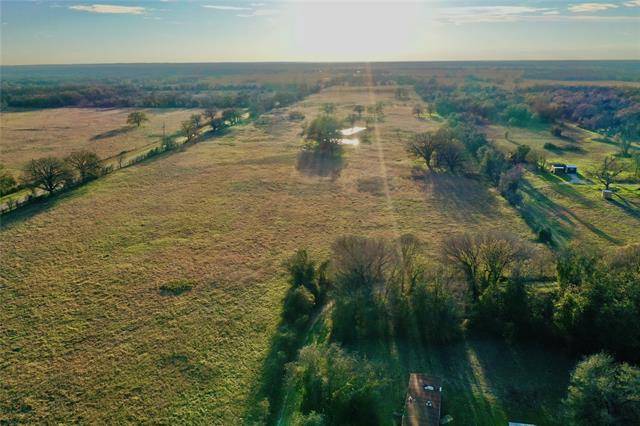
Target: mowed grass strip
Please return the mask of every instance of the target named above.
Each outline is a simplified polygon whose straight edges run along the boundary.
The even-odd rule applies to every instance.
[[[0,418],[11,421],[85,422],[202,421],[219,424],[237,424],[244,413],[246,401],[256,386],[262,363],[277,322],[286,285],[281,264],[295,249],[307,246],[315,257],[326,257],[335,238],[346,233],[391,237],[411,232],[426,242],[429,253],[438,254],[442,239],[461,230],[509,229],[529,239],[532,235],[522,220],[498,195],[472,179],[437,175],[421,182],[411,178],[412,161],[403,148],[409,132],[432,128],[434,123],[416,120],[410,113],[415,100],[400,102],[393,99],[393,90],[362,90],[329,90],[292,107],[312,118],[324,102],[335,102],[339,117],[348,114],[355,103],[368,104],[371,99],[386,101],[386,117],[371,144],[345,148],[345,165],[334,178],[323,178],[296,169],[300,124],[286,121],[286,113],[273,115],[271,126],[248,125],[233,129],[225,136],[199,143],[183,151],[115,173],[58,198],[49,205],[29,207],[2,228],[0,267],[3,308],[0,312],[0,380],[3,393]],[[169,296],[160,289],[181,279],[191,283],[191,290]],[[372,191],[357,182],[386,179],[382,191]]]

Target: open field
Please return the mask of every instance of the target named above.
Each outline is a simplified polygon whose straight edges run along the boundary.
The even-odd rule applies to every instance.
[[[526,179],[528,183],[524,189],[526,200],[523,212],[535,226],[548,226],[560,242],[575,240],[582,241],[601,246],[640,243],[640,184],[613,184],[612,188],[617,189],[614,199],[610,201],[603,200],[600,192],[603,186],[589,178],[588,172],[601,162],[607,156],[612,156],[618,152],[617,146],[596,133],[572,126],[567,133],[571,140],[552,136],[546,128],[536,131],[498,126],[491,126],[488,133],[496,142],[498,146],[508,151],[513,151],[518,144],[526,144],[546,155],[549,163],[558,162],[577,165],[582,184],[571,183],[563,177],[547,173],[526,173]],[[543,148],[545,143],[551,143],[565,149],[551,151]],[[625,162],[632,170],[631,159],[618,158],[618,161]],[[633,149],[639,149],[636,144]],[[632,175],[629,170],[626,175]],[[573,150],[566,147],[578,148]]]
[[[1,138],[0,150],[3,164],[16,175],[29,160],[51,155],[61,157],[68,155],[72,150],[87,149],[93,151],[102,159],[117,155],[123,151],[132,151],[157,144],[162,136],[164,124],[167,136],[179,130],[180,122],[187,119],[196,110],[162,109],[144,109],[150,119],[139,128],[127,126],[127,116],[132,110],[126,109],[61,108],[16,112],[3,112],[0,116],[0,130]]]
[[[315,256],[325,256],[336,237],[346,234],[394,237],[411,232],[424,241],[430,254],[438,254],[441,241],[455,231],[507,229],[529,240],[534,236],[519,216],[501,197],[478,181],[459,176],[439,175],[416,181],[411,174],[413,163],[403,148],[408,132],[432,128],[438,123],[415,120],[410,111],[417,100],[398,101],[393,98],[393,88],[340,88],[324,91],[293,107],[311,118],[325,101],[337,103],[337,116],[345,116],[355,103],[386,102],[385,120],[374,128],[371,143],[347,148],[344,163],[330,165],[298,164],[300,123],[288,122],[286,112],[270,114],[271,120],[230,129],[224,136],[204,141],[185,150],[117,172],[43,204],[31,206],[6,218],[1,232],[0,285],[4,308],[0,312],[0,390],[3,394],[0,421],[68,423],[141,422],[200,422],[237,425],[245,412],[280,314],[279,308],[286,286],[281,263],[296,249],[307,246]],[[460,380],[471,382],[493,381],[493,371],[470,367]],[[174,297],[159,288],[176,280],[188,280],[194,288]],[[524,382],[538,380],[538,370],[520,369]],[[404,367],[394,367],[399,383],[406,380]],[[460,401],[470,417],[479,410]],[[114,120],[104,131],[117,127]]]

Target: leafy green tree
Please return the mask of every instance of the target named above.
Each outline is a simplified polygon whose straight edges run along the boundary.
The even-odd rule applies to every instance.
[[[23,180],[26,185],[35,188],[39,188],[51,193],[60,188],[72,180],[72,174],[65,162],[55,157],[49,156],[43,158],[32,160],[24,167],[23,174]]]
[[[483,174],[488,177],[491,182],[494,186],[498,186],[502,173],[507,169],[509,165],[503,153],[488,145],[483,147],[482,147],[479,153],[480,159],[480,169]]]
[[[149,119],[145,113],[141,111],[135,111],[131,113],[130,113],[127,118],[127,124],[134,125],[137,127],[141,126],[143,122],[149,121]]]
[[[338,151],[340,147],[340,143],[342,136],[340,129],[341,127],[339,121],[334,117],[330,115],[320,115],[313,120],[303,131],[304,136],[307,141],[312,141],[316,143],[316,147],[320,152],[329,153],[334,153]]]
[[[577,365],[571,376],[567,397],[563,402],[570,424],[579,426],[633,425],[640,424],[640,369],[625,363],[617,364],[610,355],[599,353],[588,357]]]
[[[191,119],[181,122],[181,129],[182,133],[185,137],[187,142],[194,140],[198,133],[198,128],[195,122]]]
[[[354,106],[353,111],[357,114],[359,119],[363,118],[362,117],[363,112],[365,111],[365,107],[362,105],[358,104]]]
[[[287,377],[287,386],[290,392],[301,395],[299,413],[295,417],[302,415],[308,418],[312,416],[313,422],[304,424],[348,425],[369,425],[382,423],[378,408],[385,383],[373,365],[365,359],[358,358],[354,355],[349,355],[337,345],[332,344],[328,346],[312,345],[302,348],[298,360],[289,366]]]

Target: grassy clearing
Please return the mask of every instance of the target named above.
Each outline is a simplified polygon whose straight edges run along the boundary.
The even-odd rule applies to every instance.
[[[605,158],[618,152],[617,146],[598,134],[573,126],[569,127],[568,135],[572,141],[552,136],[547,129],[531,130],[490,126],[489,134],[499,147],[512,152],[518,144],[526,144],[539,151],[544,151],[549,163],[557,162],[577,164],[583,184],[570,184],[566,178],[547,173],[526,173],[527,184],[524,189],[525,197],[525,205],[521,211],[526,220],[535,228],[544,227],[551,229],[556,241],[563,244],[573,240],[582,241],[601,246],[613,245],[622,245],[640,242],[640,234],[637,230],[640,225],[640,184],[613,184],[617,191],[612,201],[602,200],[601,193],[602,185],[589,179],[588,172]],[[561,147],[574,146],[574,150],[549,151],[542,148],[546,142]],[[618,159],[626,163],[631,167],[631,159]],[[631,172],[625,172],[622,177],[631,177]]]
[[[123,151],[135,151],[147,146],[157,144],[162,135],[164,123],[167,136],[178,130],[181,122],[189,117],[195,110],[173,109],[145,110],[150,120],[140,128],[130,127],[126,124],[127,115],[133,110],[123,109],[60,108],[19,112],[3,112],[0,116],[2,140],[0,147],[2,154],[2,163],[14,173],[19,173],[25,163],[33,159],[49,155],[64,157],[74,150],[85,149],[93,151],[102,159],[114,156]]]
[[[272,114],[270,124],[258,126],[253,124],[231,129],[226,135],[115,173],[40,205],[33,205],[6,218],[1,231],[0,284],[4,308],[0,313],[0,380],[2,392],[1,420],[28,422],[201,422],[236,425],[242,417],[275,329],[285,288],[281,264],[295,249],[307,246],[314,256],[326,256],[331,243],[342,234],[393,237],[410,232],[427,242],[429,254],[437,254],[441,241],[454,230],[508,229],[528,239],[533,236],[521,218],[495,193],[474,180],[452,176],[433,176],[420,183],[411,177],[412,162],[403,149],[408,132],[431,128],[439,124],[415,119],[410,112],[417,99],[401,102],[393,100],[393,89],[330,89],[293,107],[312,117],[324,102],[336,102],[339,116],[345,116],[355,103],[369,104],[381,100],[387,103],[385,121],[378,125],[371,143],[346,148],[345,161],[332,177],[319,177],[314,170],[297,170],[296,161],[300,145],[300,124],[287,121],[287,111]],[[191,290],[170,297],[162,295],[158,289],[180,279],[194,283]],[[407,380],[402,371],[397,381]]]

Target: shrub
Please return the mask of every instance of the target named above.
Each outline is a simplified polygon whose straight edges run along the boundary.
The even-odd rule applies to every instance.
[[[304,325],[308,319],[315,305],[315,300],[313,295],[308,290],[301,286],[290,289],[284,302],[283,316],[284,320],[288,323],[300,326]]]
[[[161,294],[165,296],[175,296],[180,295],[191,290],[194,286],[194,282],[190,280],[184,279],[172,281],[165,284],[161,285],[159,289]]]
[[[552,143],[548,142],[546,142],[543,146],[544,149],[552,151],[558,151],[562,149],[558,146]]]
[[[381,424],[382,420],[378,412],[379,403],[384,383],[373,365],[364,359],[349,355],[336,345],[325,347],[317,345],[303,347],[297,361],[289,366],[287,377],[287,385],[291,392],[302,396],[298,412],[294,417],[299,419],[301,414],[307,420],[312,422],[302,424],[353,425],[362,425]]]
[[[301,112],[297,110],[294,110],[289,112],[288,117],[290,121],[301,121],[305,119],[305,115]]]

